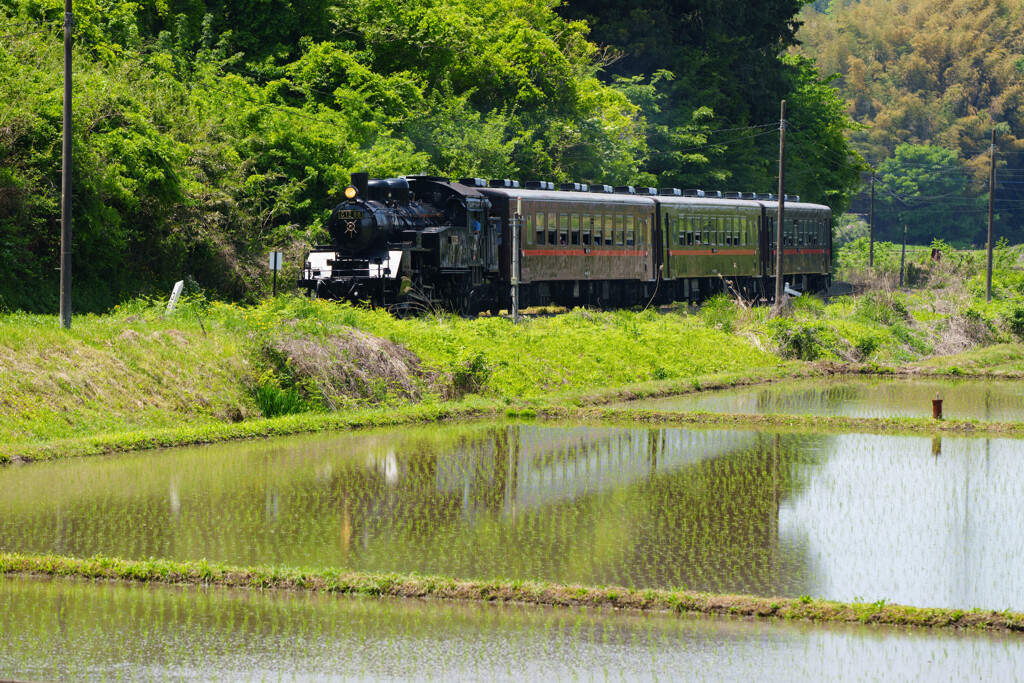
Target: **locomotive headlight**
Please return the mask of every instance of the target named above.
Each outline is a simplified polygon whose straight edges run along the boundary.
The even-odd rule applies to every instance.
[[[345,197],[350,200],[355,199],[358,193],[358,191],[356,187],[350,185],[345,188],[344,193]]]

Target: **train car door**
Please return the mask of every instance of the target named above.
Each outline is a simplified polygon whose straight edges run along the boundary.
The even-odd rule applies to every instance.
[[[656,228],[656,212],[651,212],[644,221],[644,270],[647,281],[655,280],[657,276],[657,265],[660,261],[657,253],[660,249],[660,235]]]
[[[762,206],[758,229],[758,246],[760,257],[760,275],[766,278],[771,276],[774,261],[772,257],[774,224],[774,218],[769,215],[764,206]]]
[[[471,229],[471,239],[475,240],[481,264],[484,269],[491,272],[496,271],[498,266],[497,255],[497,241],[491,229],[488,214],[491,204],[486,198],[469,196],[466,199],[466,205],[469,225]]]
[[[665,213],[659,215],[659,227],[661,238],[659,241],[660,247],[660,252],[658,256],[657,265],[662,279],[667,280],[672,278],[671,267],[671,260],[672,219],[666,210]]]

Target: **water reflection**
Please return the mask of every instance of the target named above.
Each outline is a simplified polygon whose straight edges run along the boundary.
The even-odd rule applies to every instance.
[[[1024,580],[1014,570],[1024,555],[1024,533],[1019,524],[1024,488],[1017,474],[1021,441],[941,438],[884,436],[775,433],[735,430],[502,424],[415,429],[294,439],[0,468],[0,550],[198,560],[440,574],[469,578],[509,578],[782,595],[893,601],[924,606],[1024,608]]]
[[[971,419],[1000,422],[1024,420],[1024,385],[1016,381],[864,378],[848,377],[839,379],[814,379],[751,387],[742,387],[667,398],[639,400],[618,404],[619,407],[672,411],[701,411],[736,414],[808,414],[859,417],[908,417],[931,418],[933,398],[943,399],[943,416],[948,419]]]
[[[773,623],[585,610],[352,598],[284,592],[113,585],[60,581],[23,581],[0,577],[0,670],[6,676],[30,680],[446,680],[705,679],[718,680],[931,680],[1012,680],[1023,663],[1024,645],[1018,637],[910,630],[833,627],[819,624]]]

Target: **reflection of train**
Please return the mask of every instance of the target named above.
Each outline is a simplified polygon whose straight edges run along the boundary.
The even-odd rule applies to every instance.
[[[528,182],[523,189],[514,181],[466,178],[459,181],[423,176],[371,181],[366,174],[353,174],[353,185],[346,189],[346,200],[335,208],[327,225],[333,244],[313,250],[298,285],[317,296],[391,304],[417,300],[439,304],[465,313],[508,307],[513,281],[518,282],[521,307],[546,304],[623,306],[649,301],[696,301],[731,287],[752,297],[770,297],[775,287],[775,230],[779,209],[773,196],[663,189],[562,184],[560,191],[547,182]],[[800,291],[821,291],[829,285],[831,276],[831,213],[828,207],[786,199],[784,220],[784,280]],[[513,237],[518,243],[518,254],[513,255]]]

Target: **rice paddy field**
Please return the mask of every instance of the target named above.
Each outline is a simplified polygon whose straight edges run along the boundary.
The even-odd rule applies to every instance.
[[[0,322],[0,680],[622,679],[821,679],[1012,678],[1020,668],[1024,609],[1021,455],[1023,349],[997,310],[990,324],[902,313],[902,299],[875,295],[851,304],[799,303],[785,319],[712,301],[701,312],[573,312],[514,325],[502,318],[396,320],[382,312],[286,298],[250,308],[192,300],[167,317],[160,302],[133,301],[107,315],[80,317],[72,334],[52,330],[53,318],[16,314]],[[944,423],[927,422],[936,393],[944,399]],[[858,370],[905,375],[904,379],[850,378]]]
[[[1011,438],[941,437],[789,431],[497,422],[337,433],[10,466],[0,470],[0,552],[193,561],[418,574],[473,579],[495,578],[645,589],[674,589],[948,608],[1024,609],[1024,580],[1017,568],[1024,557],[1024,484],[1016,475],[1024,441]]]
[[[67,580],[25,580],[0,577],[0,670],[6,676],[36,680],[318,681],[325,680],[766,680],[1011,680],[1024,664],[1024,653],[1019,636],[762,621],[497,604],[346,597],[306,593],[135,585],[109,585]]]
[[[782,383],[732,388],[675,396],[620,402],[616,407],[662,411],[688,411],[756,415],[776,414],[787,415],[834,415],[861,418],[932,418],[932,399],[942,400],[942,414],[945,419],[976,420],[987,422],[1024,422],[1024,383],[1017,381],[920,377],[909,379],[846,376],[841,378],[793,380]]]

